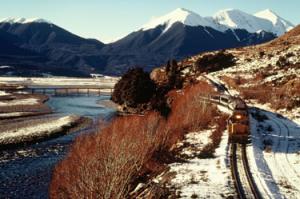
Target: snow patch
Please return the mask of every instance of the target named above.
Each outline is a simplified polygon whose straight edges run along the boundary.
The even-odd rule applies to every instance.
[[[211,143],[211,139],[208,137],[212,134],[212,129],[198,132],[194,132],[187,134],[183,142],[187,143],[193,146],[198,150],[194,150],[187,148],[182,151],[182,153],[191,157],[186,163],[175,163],[170,165],[170,172],[176,172],[176,176],[172,179],[170,187],[175,187],[180,194],[180,198],[192,198],[197,196],[197,198],[223,198],[227,196],[233,195],[234,189],[231,183],[231,175],[228,163],[228,156],[227,133],[224,133],[219,148],[217,148],[215,154],[215,158],[207,159],[201,159],[197,157],[202,148]]]
[[[0,23],[4,23],[17,24],[35,23],[46,23],[51,24],[51,22],[44,19],[38,18],[28,18],[30,19],[23,18],[18,18],[8,17],[10,18],[5,18],[0,20]]]
[[[6,96],[10,94],[4,91],[1,91],[0,89],[0,96]]]

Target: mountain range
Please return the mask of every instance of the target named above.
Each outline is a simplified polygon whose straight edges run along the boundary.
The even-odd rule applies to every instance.
[[[181,59],[201,52],[215,50],[239,47],[258,44],[269,41],[279,36],[292,29],[294,25],[279,16],[270,10],[265,10],[252,15],[236,9],[229,9],[220,11],[211,17],[202,17],[196,13],[182,8],[179,8],[163,16],[154,19],[140,28],[121,39],[110,44],[106,44],[94,39],[86,39],[78,36],[46,20],[42,19],[7,18],[0,21],[0,66],[10,66],[0,70],[0,75],[14,75],[37,76],[45,74],[72,76],[86,76],[92,73],[101,73],[113,75],[117,75],[122,73],[131,67],[139,66],[149,70],[164,63],[171,58],[177,59]]]

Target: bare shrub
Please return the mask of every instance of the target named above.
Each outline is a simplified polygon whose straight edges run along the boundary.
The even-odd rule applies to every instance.
[[[82,136],[77,139],[73,145],[66,159],[59,163],[55,169],[51,185],[51,190],[50,194],[51,198],[124,198],[130,189],[129,185],[133,176],[137,175],[142,166],[151,156],[156,137],[156,132],[162,123],[162,118],[156,113],[152,113],[145,116],[136,116],[120,117],[114,120],[108,127],[104,128],[101,132],[88,136]]]
[[[150,162],[152,167],[157,162],[166,161],[166,153],[172,150],[173,145],[177,143],[189,130],[195,130],[208,125],[217,114],[216,108],[201,101],[202,92],[213,89],[204,84],[200,84],[191,87],[179,93],[175,92],[173,101],[171,104],[172,110],[168,118],[166,119],[155,112],[151,112],[143,116],[132,116],[118,117],[109,125],[97,133],[87,136],[82,136],[78,138],[72,146],[69,153],[65,159],[57,165],[54,171],[50,189],[50,197],[53,198],[126,198],[136,180],[146,173],[153,172],[154,168],[149,167]]]
[[[262,103],[266,103],[269,102],[272,97],[274,93],[273,90],[274,90],[273,88],[268,86],[269,85],[258,85],[254,87],[245,88],[241,88],[240,91],[240,92],[244,99],[255,99]]]
[[[257,102],[264,103],[270,103],[271,107],[275,109],[280,109],[284,108],[289,110],[294,108],[300,106],[300,80],[295,79],[295,80],[288,81],[288,82],[282,85],[279,85],[275,88],[271,85],[266,84],[253,86],[249,88],[241,88],[239,89],[242,96],[246,99],[255,99],[259,101]]]
[[[289,63],[286,57],[282,56],[281,55],[276,63],[277,66],[280,67],[284,67],[288,65],[289,65]]]

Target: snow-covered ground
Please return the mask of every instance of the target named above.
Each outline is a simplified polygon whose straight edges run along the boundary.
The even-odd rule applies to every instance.
[[[234,188],[231,179],[231,174],[229,166],[229,159],[227,139],[227,133],[224,133],[219,148],[217,148],[213,158],[204,159],[199,157],[199,155],[204,147],[211,142],[210,136],[214,128],[198,132],[192,132],[186,135],[184,140],[178,144],[179,148],[182,144],[190,146],[182,149],[181,154],[187,157],[187,162],[183,163],[174,163],[170,165],[170,172],[175,172],[176,174],[174,178],[170,182],[169,186],[175,188],[177,193],[176,195],[180,195],[180,198],[218,198],[224,198],[234,195]]]
[[[300,125],[299,125],[288,119],[271,112],[258,109],[252,109],[251,112],[254,113],[259,112],[259,114],[265,115],[267,119],[259,122],[255,117],[251,117],[252,145],[248,147],[249,154],[251,154],[250,159],[250,165],[259,188],[261,189],[261,192],[265,194],[265,198],[300,198],[300,166],[299,168],[300,160]]]
[[[246,79],[250,79],[254,77],[257,71],[267,70],[268,67],[272,66],[273,71],[269,71],[268,77],[261,82],[254,82],[258,84],[275,81],[279,82],[286,79],[282,77],[287,77],[295,75],[300,73],[300,68],[288,67],[290,68],[279,67],[277,63],[281,57],[286,57],[286,62],[293,65],[294,64],[300,63],[300,45],[294,45],[286,50],[282,51],[283,50],[274,51],[271,57],[267,58],[267,55],[263,55],[266,56],[262,58],[256,57],[251,57],[244,55],[237,57],[236,65],[223,70],[212,73],[210,74],[215,78],[222,76],[229,76],[227,77],[239,76]],[[235,50],[229,50],[228,52],[236,53]],[[246,84],[245,83],[244,87],[252,85]]]
[[[9,113],[0,113],[0,119],[12,117],[16,117],[30,114],[30,112],[11,112]]]
[[[265,110],[275,113],[280,114],[297,124],[300,125],[300,107],[292,109],[292,110],[281,109],[279,110],[273,110],[275,109],[271,108],[271,104],[261,104],[254,100],[249,100],[248,103],[248,105],[257,107],[262,109]]]
[[[27,141],[31,141],[34,139],[52,135],[53,134],[57,133],[63,130],[63,128],[68,127],[75,123],[80,118],[77,116],[65,116],[63,117],[53,118],[42,121],[37,124],[21,127],[17,126],[14,128],[9,129],[0,133],[0,145],[15,144],[22,143],[20,142]]]

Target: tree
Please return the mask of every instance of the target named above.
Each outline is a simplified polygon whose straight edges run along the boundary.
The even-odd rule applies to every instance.
[[[183,80],[181,76],[181,72],[180,71],[177,63],[176,60],[169,60],[166,67],[166,71],[168,80],[168,84],[170,88],[175,88],[180,89],[182,88]]]
[[[141,104],[149,102],[155,93],[156,89],[156,85],[150,78],[150,77],[149,73],[145,72],[144,72],[142,68],[133,68],[135,69],[130,69],[126,72],[115,86],[114,91],[112,95],[112,101],[121,105],[126,105],[126,106],[135,108],[139,104]]]

